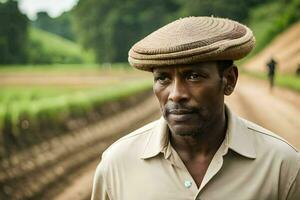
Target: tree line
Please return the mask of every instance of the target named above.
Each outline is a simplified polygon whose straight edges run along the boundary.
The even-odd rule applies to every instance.
[[[213,16],[228,18],[247,23],[250,11],[257,6],[270,2],[272,0],[249,0],[245,1],[235,0],[166,0],[162,1],[158,0],[81,0],[73,11],[74,19],[74,24],[79,37],[80,42],[86,47],[94,50],[98,62],[126,62],[129,48],[137,41],[161,26],[178,18],[188,16]]]
[[[45,13],[39,13],[36,21],[30,23],[25,15],[21,14],[17,7],[17,1],[10,0],[5,3],[0,3],[0,63],[23,63],[29,60],[28,56],[29,49],[34,47],[28,40],[28,26],[34,26],[59,35],[68,39],[78,42],[87,49],[91,50],[95,53],[96,61],[100,63],[107,62],[126,62],[128,50],[134,43],[153,31],[165,24],[181,17],[190,16],[212,16],[223,17],[233,19],[248,24],[249,16],[256,8],[267,4],[278,3],[282,6],[282,12],[276,12],[278,22],[270,32],[270,38],[282,30],[288,25],[293,22],[299,20],[300,6],[300,0],[249,0],[245,1],[235,0],[163,0],[165,1],[155,0],[80,0],[74,9],[58,18],[52,19]],[[266,9],[264,16],[275,15]]]
[[[71,27],[71,12],[65,13],[56,18],[50,18],[46,12],[41,12],[37,13],[37,19],[33,21],[29,20],[25,14],[22,14],[18,8],[18,0],[7,0],[9,1],[0,2],[0,64],[45,64],[58,62],[63,63],[82,63],[84,59],[84,55],[81,56],[71,52],[77,51],[73,49],[60,49],[61,48],[68,45],[61,45],[54,48],[48,46],[54,46],[51,44],[51,35],[47,34],[47,32],[53,33],[71,41],[75,41],[75,34]],[[41,29],[48,32],[37,31],[36,28]],[[56,51],[58,48],[60,52]]]
[[[27,17],[18,10],[18,5],[16,1],[9,1],[5,3],[0,3],[0,63],[10,64],[11,63],[22,63],[26,62],[27,58],[28,38],[28,21]]]

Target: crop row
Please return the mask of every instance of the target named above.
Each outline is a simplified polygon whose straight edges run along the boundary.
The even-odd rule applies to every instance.
[[[152,84],[148,79],[141,81],[129,81],[124,83],[120,83],[97,89],[95,88],[78,91],[74,93],[68,93],[64,95],[50,95],[45,98],[39,98],[33,99],[28,97],[23,100],[8,99],[0,101],[0,156],[5,157],[9,156],[13,153],[60,134],[77,129],[84,126],[88,123],[95,122],[113,113],[118,111],[127,106],[128,99],[131,101],[136,101],[136,96],[141,95],[150,90]]]

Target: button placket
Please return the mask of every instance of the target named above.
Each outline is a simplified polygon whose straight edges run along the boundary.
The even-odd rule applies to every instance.
[[[218,150],[215,154],[207,170],[205,175],[199,188],[199,190],[195,198],[195,200],[199,200],[200,198],[199,196],[201,191],[205,186],[218,172],[221,168],[223,164],[223,156],[227,153],[228,149],[228,147],[226,144],[226,139],[225,139]]]
[[[178,176],[180,183],[180,187],[182,187],[186,190],[190,190],[188,191],[191,192],[192,196],[194,196],[197,194],[198,190],[197,186],[192,177],[186,168],[183,162],[180,158],[176,151],[171,147],[171,151],[172,151],[170,158],[170,160],[174,165],[175,166],[179,176]]]

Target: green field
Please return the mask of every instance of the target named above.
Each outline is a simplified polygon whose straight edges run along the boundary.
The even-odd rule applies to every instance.
[[[278,86],[287,88],[292,90],[296,92],[300,92],[300,77],[296,76],[297,75],[285,74],[277,74],[275,77],[274,83]],[[268,78],[266,73],[263,73],[251,71],[247,71],[241,70],[241,72],[247,75],[257,78],[265,80],[269,79]]]
[[[55,134],[68,131],[66,128],[66,123],[71,120],[77,119],[88,120],[91,114],[103,110],[103,106],[110,102],[116,102],[146,91],[150,91],[152,86],[151,76],[141,75],[136,71],[129,68],[125,65],[120,64],[116,66],[102,66],[102,68],[97,65],[65,65],[43,66],[8,66],[0,68],[0,75],[4,80],[8,77],[27,77],[29,82],[37,76],[45,76],[45,81],[58,77],[75,76],[79,84],[49,84],[40,85],[34,82],[27,85],[3,82],[0,81],[0,136],[1,134],[0,143],[10,144],[20,146],[20,143],[33,144],[39,141],[40,138],[48,137],[49,131],[53,131]],[[86,84],[83,79],[91,76],[104,80],[93,84]],[[0,148],[0,154],[7,155],[1,151],[7,151]]]
[[[101,74],[105,74],[109,73],[116,74],[116,73],[120,74],[124,74],[124,72],[129,72],[135,70],[127,63],[102,64],[87,63],[89,64],[57,64],[35,65],[1,65],[0,68],[0,75],[3,74],[39,74],[46,73],[52,75],[58,74],[56,75],[70,74],[74,75],[77,74],[96,74],[94,73]]]
[[[31,27],[29,29],[29,35],[30,41],[28,50],[29,54],[29,63],[35,63],[39,64],[50,63],[91,63],[94,61],[94,57],[93,53],[89,52],[90,51],[85,50],[76,43],[63,38],[57,35],[35,28]]]
[[[271,1],[267,3],[260,5],[254,9],[251,10],[250,15],[247,21],[247,23],[253,32],[256,38],[256,46],[254,50],[250,55],[253,56],[262,50],[279,34],[288,28],[293,24],[300,20],[300,0],[292,0],[288,2],[282,1]]]

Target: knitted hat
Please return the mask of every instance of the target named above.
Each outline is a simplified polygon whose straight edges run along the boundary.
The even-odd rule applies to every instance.
[[[227,19],[212,17],[187,17],[175,21],[157,30],[135,44],[130,50],[128,60],[131,65],[141,70],[151,71],[153,67],[183,64],[191,64],[204,61],[221,60],[237,60],[243,58],[251,51],[255,44],[255,39],[251,30],[247,27],[235,21]]]

